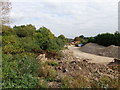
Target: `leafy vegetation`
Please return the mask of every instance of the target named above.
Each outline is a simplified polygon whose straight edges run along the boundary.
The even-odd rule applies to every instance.
[[[57,53],[59,50],[64,49],[64,46],[67,41],[67,39],[62,35],[58,36],[60,37],[55,37],[50,30],[45,27],[41,27],[40,29],[36,30],[35,26],[34,26],[30,24],[28,25],[16,26],[12,28],[8,26],[4,26],[3,24],[3,28],[2,32],[3,34],[1,38],[2,38],[2,51],[3,55],[2,56],[3,60],[2,67],[2,77],[3,75],[2,83],[2,87],[5,88],[32,88],[39,87],[43,88],[48,86],[44,85],[48,82],[46,81],[53,81],[57,74],[55,70],[51,68],[49,68],[49,65],[57,65],[57,63],[52,62],[47,66],[41,67],[44,66],[40,64],[36,58],[38,55],[38,54],[42,53],[43,50],[47,52],[47,53],[52,52],[53,52]],[[44,79],[41,79],[41,77],[44,77]],[[39,83],[42,82],[43,84],[43,85]]]
[[[25,54],[21,53],[23,54],[18,54],[14,55],[10,54],[3,54],[2,73],[3,79],[2,77],[3,86],[2,84],[3,88],[26,88],[30,87],[28,88],[33,88],[37,86],[38,80],[37,78],[38,74],[37,76],[38,66],[39,64],[38,63],[33,56],[33,55],[30,54],[32,53],[27,54],[23,53]]]
[[[99,82],[92,82],[92,85],[90,85],[94,88],[120,88],[119,85],[120,82],[119,82],[118,78],[111,79],[113,78],[110,77],[105,75],[101,77],[98,81]]]
[[[64,88],[85,88],[90,87],[90,84],[88,80],[86,80],[84,76],[79,75],[79,76],[72,78],[74,77],[69,76],[65,76],[61,79],[62,81],[61,80],[62,84],[61,87]]]
[[[119,32],[115,32],[114,34],[109,33],[105,33],[99,34],[97,36],[89,38],[89,42],[92,42],[97,43],[101,45],[106,46],[113,45],[120,46],[120,33]]]
[[[98,34],[97,36],[93,37],[85,37],[82,35],[78,37],[76,37],[75,36],[74,41],[80,41],[80,43],[85,44],[90,42],[99,44],[105,46],[113,45],[120,46],[120,33],[118,32],[113,33],[115,34],[110,33],[106,33]],[[76,47],[78,45],[77,43]]]
[[[54,69],[54,68],[45,63],[46,64],[42,64],[39,70],[39,75],[40,77],[44,77],[47,81],[54,81],[57,75],[57,73]]]
[[[114,87],[118,87],[117,80],[118,79],[113,79],[107,76],[102,77],[97,81],[91,83],[89,79],[88,81],[84,76],[80,75],[79,75],[75,77],[63,75],[63,77],[59,76],[59,73],[55,68],[60,65],[58,61],[65,57],[61,51],[61,50],[65,48],[65,44],[69,42],[67,38],[66,39],[64,35],[61,35],[57,37],[47,28],[46,27],[42,27],[37,30],[32,24],[28,25],[16,26],[12,28],[8,26],[3,26],[2,36],[0,36],[0,40],[1,38],[0,44],[2,41],[2,56],[3,60],[2,67],[2,87],[5,88],[49,88],[49,83],[52,82],[60,83],[59,87],[64,88],[78,88],[95,87],[99,88]],[[116,45],[120,45],[120,33],[116,33],[112,34],[107,33],[105,34],[100,34],[95,37],[85,37],[82,35],[78,37],[75,38],[74,41],[81,41],[79,42],[85,44],[88,42],[94,42],[105,46],[113,44]],[[42,63],[38,60],[36,60],[36,57],[40,54],[42,54],[45,53],[47,58],[49,58],[52,60],[49,60],[44,63]],[[113,70],[117,70],[120,68],[118,67],[114,67]],[[1,51],[1,46],[0,49]]]

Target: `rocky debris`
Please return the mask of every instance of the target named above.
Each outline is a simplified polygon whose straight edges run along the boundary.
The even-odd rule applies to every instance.
[[[92,59],[83,59],[84,62],[87,62],[91,60]]]
[[[118,77],[119,73],[118,71],[115,71],[111,69],[106,65],[99,64],[91,63],[86,62],[86,60],[76,61],[78,60],[74,60],[69,62],[66,61],[60,62],[58,66],[54,68],[56,69],[56,71],[63,73],[70,76],[75,77],[80,74],[86,76],[86,77],[94,79],[94,80],[98,80],[101,76],[106,75],[107,75],[113,78]]]
[[[114,61],[109,63],[108,65],[120,65],[120,59],[116,58],[115,57]]]
[[[60,85],[60,83],[56,82],[49,82],[48,84],[49,88],[58,88]]]
[[[115,62],[119,64],[120,64],[120,59],[115,58],[114,61]]]
[[[56,78],[53,82],[49,82],[49,87],[50,87],[54,88],[59,87],[61,81],[61,77],[62,78],[65,76],[69,76],[75,78],[79,76],[80,75],[84,76],[87,79],[95,81],[101,80],[99,79],[105,75],[106,76],[107,76],[111,77],[112,79],[117,78],[118,78],[119,74],[120,74],[118,70],[114,70],[109,67],[110,66],[106,64],[90,63],[88,62],[92,59],[85,59],[74,56],[72,52],[68,50],[63,50],[63,52],[65,55],[64,59],[60,60],[57,60],[58,64],[59,65],[55,66],[54,67],[58,74]],[[118,59],[114,59],[113,63],[114,62],[119,62],[119,60]]]
[[[47,61],[47,57],[46,59],[45,54],[40,54],[36,59],[40,61],[41,62],[46,62]]]

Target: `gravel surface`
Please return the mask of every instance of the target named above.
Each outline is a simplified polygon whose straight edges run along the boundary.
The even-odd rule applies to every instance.
[[[88,62],[92,63],[96,63],[107,64],[111,62],[113,62],[114,58],[101,56],[88,53],[87,53],[80,51],[80,47],[68,46],[69,50],[74,53],[73,54],[73,55],[82,59],[88,59]]]

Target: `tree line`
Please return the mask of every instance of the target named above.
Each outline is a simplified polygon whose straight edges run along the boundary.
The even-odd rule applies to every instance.
[[[35,27],[36,26],[34,26],[30,24],[29,25],[13,26],[15,27],[11,28],[7,26],[2,26],[2,30],[3,40],[2,45],[3,43],[3,53],[15,53],[27,51],[28,52],[34,51],[41,54],[42,50],[46,50],[48,52],[55,52],[60,50],[64,48],[65,43],[67,42],[67,37],[66,39],[64,35],[61,35],[57,37],[48,29],[45,27],[40,27],[37,31]]]
[[[102,33],[97,35],[93,37],[86,37],[82,35],[78,36],[80,37],[76,37],[75,36],[74,41],[81,41],[79,42],[85,44],[90,42],[100,44],[98,45],[108,46],[113,45],[120,46],[120,34],[117,30],[115,33]]]
[[[113,45],[120,46],[120,33],[118,32],[114,32],[116,33],[111,34],[113,33],[106,33],[98,34],[98,35],[94,37],[90,37],[88,41],[90,42],[97,43],[104,46],[108,46]]]

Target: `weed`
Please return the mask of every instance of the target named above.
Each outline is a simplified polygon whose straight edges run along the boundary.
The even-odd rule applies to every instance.
[[[58,66],[58,62],[54,61],[47,61],[46,63],[51,66]]]

